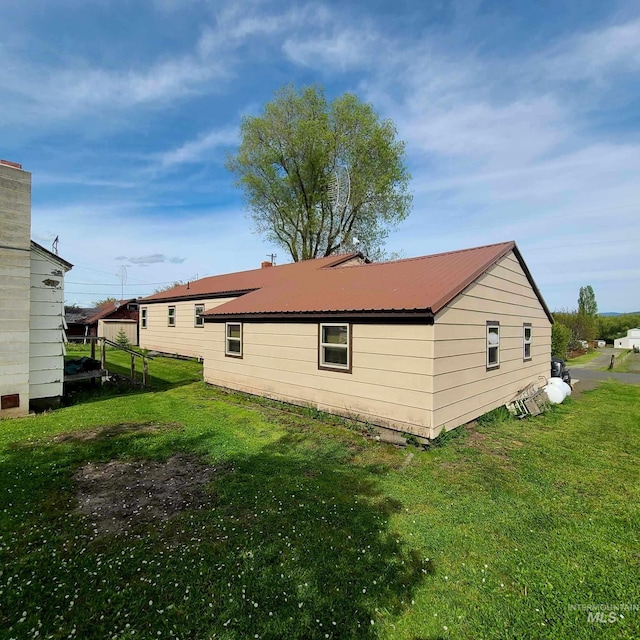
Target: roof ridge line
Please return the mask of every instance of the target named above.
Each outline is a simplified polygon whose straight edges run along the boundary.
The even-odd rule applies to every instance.
[[[423,260],[452,254],[456,254],[490,248],[494,247],[510,245],[515,246],[515,241],[512,240],[474,247],[468,247],[464,249],[447,251],[438,253],[399,259],[390,261],[365,263],[357,265],[353,265],[352,268],[357,268],[387,265],[406,262]],[[323,267],[319,270],[324,270],[329,267]]]

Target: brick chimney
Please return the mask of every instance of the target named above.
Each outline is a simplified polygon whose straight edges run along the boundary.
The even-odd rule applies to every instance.
[[[261,264],[261,268],[266,268],[271,267],[273,266],[272,262],[268,261],[263,261]]]

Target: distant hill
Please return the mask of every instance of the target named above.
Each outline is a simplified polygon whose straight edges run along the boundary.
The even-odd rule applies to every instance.
[[[610,316],[631,315],[640,315],[640,311],[637,311],[633,312],[602,312],[597,315],[609,317]]]

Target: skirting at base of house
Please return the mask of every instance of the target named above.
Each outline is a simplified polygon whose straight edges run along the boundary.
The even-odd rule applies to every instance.
[[[29,403],[30,412],[31,411],[38,413],[46,411],[60,408],[61,404],[61,396],[54,396],[54,397],[31,399]]]

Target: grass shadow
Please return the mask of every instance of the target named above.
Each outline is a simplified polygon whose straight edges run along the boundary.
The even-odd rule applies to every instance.
[[[91,437],[67,437],[11,446],[4,457],[0,488],[1,565],[13,568],[0,576],[0,627],[13,636],[23,636],[30,629],[38,629],[42,637],[106,638],[134,632],[139,637],[305,638],[375,638],[387,618],[397,614],[408,605],[417,586],[433,572],[433,566],[406,548],[400,536],[394,533],[389,521],[402,506],[379,492],[375,476],[363,468],[343,463],[347,453],[304,448],[293,438],[284,438],[252,454],[207,463],[219,467],[206,486],[206,498],[197,509],[187,509],[164,522],[133,524],[127,535],[97,535],[89,520],[75,513],[76,493],[74,475],[85,463],[150,458],[161,461],[178,452],[208,451],[207,434],[190,437],[168,424],[159,433],[151,429],[96,429]]]

